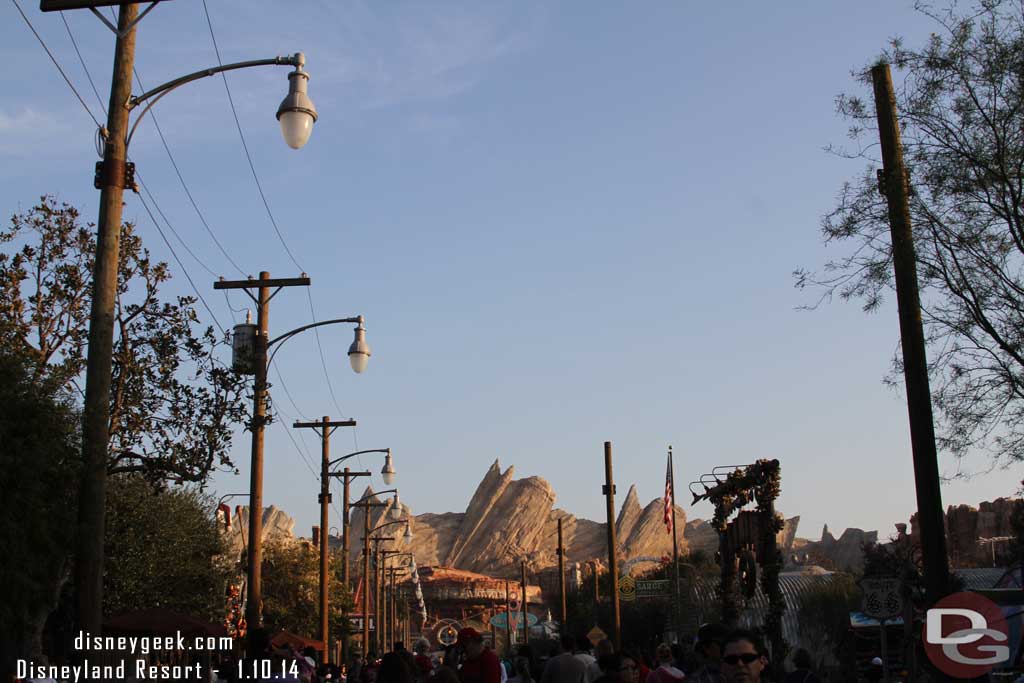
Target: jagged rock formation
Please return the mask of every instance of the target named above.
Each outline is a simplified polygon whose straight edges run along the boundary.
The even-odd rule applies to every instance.
[[[553,506],[556,496],[548,482],[538,477],[515,479],[513,466],[503,472],[497,459],[488,470],[463,513],[423,514],[412,517],[413,542],[407,550],[415,553],[421,566],[440,565],[494,576],[515,577],[524,558],[533,572],[557,565],[557,522],[562,519],[567,562],[584,562],[606,556],[606,536],[604,524],[576,517]],[[617,541],[623,559],[645,556],[659,557],[671,554],[672,540],[662,521],[662,501],[658,498],[641,509],[635,487],[631,487],[623,503],[616,523]],[[350,515],[353,539],[361,539],[364,520],[362,508]],[[371,528],[383,522],[388,507],[370,509]],[[686,522],[685,512],[677,507],[677,525],[682,531]],[[359,542],[351,542],[350,557],[354,560],[360,551]],[[686,552],[685,536],[679,533],[680,552]],[[371,488],[365,493],[374,501]]]
[[[295,520],[283,511],[273,506],[263,509],[261,538],[264,543],[274,540],[294,540],[294,532]],[[237,506],[231,520],[230,527],[224,535],[231,556],[237,557],[244,550],[249,531],[249,506]]]
[[[999,498],[993,501],[982,501],[977,508],[965,504],[948,506],[945,515],[945,524],[947,539],[947,549],[952,566],[962,568],[993,565],[993,555],[997,558],[1006,552],[1010,540],[1016,536],[1010,520],[1016,508],[1024,502],[1019,499]],[[916,542],[919,536],[916,512],[911,518],[911,540]]]
[[[408,547],[401,540],[405,525],[399,521],[380,530],[375,536],[395,536],[397,543],[389,547],[414,552],[419,566],[442,566],[498,577],[518,578],[520,561],[525,559],[532,574],[557,566],[557,520],[562,519],[567,564],[596,561],[603,566],[607,559],[605,523],[579,518],[554,506],[556,496],[550,485],[539,476],[515,480],[513,467],[502,472],[497,459],[485,474],[464,512],[428,513],[412,516],[408,506],[400,505],[396,515],[393,498],[379,499],[369,487],[363,495],[377,506],[368,508],[370,529],[400,519],[409,519],[414,538]],[[990,566],[994,550],[998,558],[1015,533],[1010,522],[1014,510],[1024,501],[1002,498],[973,507],[966,505],[949,506],[945,515],[950,559],[954,567]],[[800,516],[786,519],[776,541],[790,569],[819,564],[829,569],[856,571],[862,568],[862,545],[878,542],[878,532],[849,528],[836,538],[825,524],[818,542],[796,537]],[[615,524],[620,559],[627,561],[641,557],[658,558],[671,555],[672,540],[663,523],[663,503],[659,497],[642,507],[635,486],[631,486],[622,502]],[[680,552],[700,550],[713,557],[718,549],[718,535],[708,522],[697,519],[687,522],[685,512],[677,506],[676,521]],[[294,539],[294,519],[272,505],[263,512],[263,540]],[[248,531],[248,507],[237,507],[225,537],[234,556],[241,554]],[[350,558],[354,563],[360,555],[367,507],[355,507],[350,512]],[[918,536],[916,513],[911,519],[911,541]],[[331,547],[341,547],[341,538],[329,537]]]

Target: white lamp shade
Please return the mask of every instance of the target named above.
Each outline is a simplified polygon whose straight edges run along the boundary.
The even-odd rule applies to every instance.
[[[389,450],[386,454],[385,463],[381,471],[382,479],[386,485],[391,485],[395,478],[396,472],[393,466],[392,456]]]
[[[280,122],[283,136],[287,144],[294,149],[298,149],[304,146],[310,137],[314,123],[318,117],[315,106],[307,94],[309,75],[297,67],[296,71],[289,74],[289,90],[288,94],[281,103],[277,112],[277,117]]]
[[[310,137],[313,129],[314,119],[308,112],[292,110],[282,113],[279,119],[283,136],[287,145],[294,149],[300,149],[306,144]]]
[[[406,543],[412,542],[413,538],[410,525],[407,524],[405,532],[403,538]],[[415,571],[415,565],[413,565],[413,571]]]
[[[357,374],[361,373],[366,369],[371,352],[369,345],[365,340],[365,328],[360,324],[355,330],[355,338],[348,351],[349,360],[352,368]]]

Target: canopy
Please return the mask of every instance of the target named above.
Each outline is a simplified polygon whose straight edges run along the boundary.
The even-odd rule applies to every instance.
[[[223,625],[210,623],[205,620],[158,607],[120,614],[107,620],[105,626],[106,630],[129,634],[149,634],[161,636],[175,636],[178,632],[187,636],[199,635],[204,636],[227,636],[227,631]]]
[[[286,630],[282,630],[271,638],[271,646],[281,648],[291,646],[296,652],[300,652],[307,647],[311,647],[318,651],[324,651],[324,645],[322,641],[303,637]]]

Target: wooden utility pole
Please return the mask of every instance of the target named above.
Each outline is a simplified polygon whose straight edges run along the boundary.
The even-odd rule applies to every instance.
[[[568,634],[567,615],[567,608],[564,559],[563,524],[563,519],[559,516],[558,523],[558,548],[557,552],[558,556],[559,582],[560,600],[561,616],[560,632],[563,634]]]
[[[93,635],[100,635],[102,627],[105,510],[109,439],[110,403],[115,307],[119,265],[121,223],[126,170],[128,122],[135,48],[137,4],[122,4],[119,9],[118,28],[111,85],[103,160],[98,176],[100,199],[86,367],[86,382],[82,421],[82,465],[78,507],[77,555],[75,563],[79,629]]]
[[[524,559],[521,563],[521,606],[523,626],[524,645],[529,645],[529,640],[528,605],[526,567],[526,563]]]
[[[362,476],[371,476],[371,472],[353,472],[346,466],[342,473],[329,473],[343,479],[343,503],[342,514],[343,518],[342,529],[342,580],[345,587],[351,590],[350,573],[350,539],[349,524],[350,518],[349,514],[350,504],[350,483],[352,479]],[[341,642],[341,663],[348,664],[348,638],[343,636]]]
[[[611,442],[604,442],[604,453],[606,482],[602,489],[606,498],[607,512],[607,535],[610,577],[611,581],[611,598],[613,622],[613,631],[615,650],[621,652],[621,633],[620,608],[618,586],[618,572],[616,548],[614,495],[615,491],[612,469],[612,447]]]
[[[262,271],[258,280],[218,281],[214,283],[214,289],[244,289],[257,305],[257,331],[255,343],[253,414],[250,426],[252,434],[250,483],[250,497],[247,600],[246,605],[246,619],[250,630],[259,627],[262,621],[261,567],[262,555],[262,498],[264,431],[266,423],[267,374],[269,341],[269,302],[281,288],[292,286],[309,286],[311,280],[304,275],[296,278],[271,279],[268,272]],[[258,294],[254,298],[249,289],[258,289]]]
[[[310,428],[317,432],[321,439],[322,451],[319,495],[321,540],[320,545],[320,599],[319,603],[320,615],[320,638],[325,647],[323,654],[325,664],[329,660],[331,649],[329,645],[329,623],[328,614],[329,592],[329,525],[328,510],[331,499],[329,486],[330,480],[330,437],[337,428],[343,426],[356,426],[356,420],[331,421],[329,416],[323,416],[320,422],[295,422],[292,428]]]
[[[363,660],[367,659],[369,648],[369,626],[370,622],[369,605],[369,593],[371,589],[370,560],[370,535],[371,531],[369,513],[370,507],[385,507],[386,503],[377,503],[370,501],[352,503],[349,507],[364,507],[363,559],[362,592],[362,608],[363,612],[361,653]],[[379,625],[375,623],[375,632]]]
[[[510,657],[513,649],[513,632],[511,620],[512,613],[509,586],[509,581],[505,580],[505,607],[506,621],[507,641],[509,655]]]
[[[906,387],[924,574],[928,603],[933,604],[949,592],[949,573],[939,475],[927,365],[925,338],[921,316],[916,257],[909,210],[907,173],[904,162],[894,93],[889,65],[879,64],[871,69],[883,162],[881,189],[887,198],[899,316],[904,374]]]

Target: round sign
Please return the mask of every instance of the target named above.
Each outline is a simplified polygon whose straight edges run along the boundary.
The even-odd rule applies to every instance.
[[[453,645],[455,644],[457,640],[458,632],[451,624],[442,626],[439,630],[437,637],[439,642],[446,646]]]
[[[943,598],[927,611],[923,632],[924,647],[929,660],[946,675],[959,679],[968,679],[983,676],[1010,657],[1008,625],[1000,607],[986,597],[976,593],[960,592]]]

